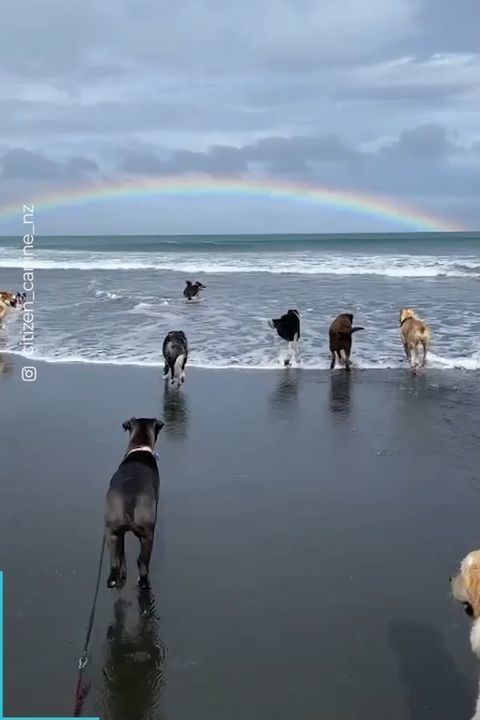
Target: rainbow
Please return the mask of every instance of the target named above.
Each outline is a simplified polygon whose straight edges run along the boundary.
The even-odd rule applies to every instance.
[[[256,197],[313,203],[323,207],[341,210],[392,222],[412,230],[429,231],[462,231],[461,227],[451,221],[420,210],[402,205],[383,196],[374,196],[351,191],[340,190],[308,183],[287,181],[269,178],[255,179],[247,178],[190,176],[164,176],[127,179],[42,193],[32,198],[30,202],[35,206],[35,212],[52,210],[63,207],[84,205],[139,197],[172,196],[223,196]],[[17,218],[22,215],[23,207],[19,202],[0,206],[0,221]]]

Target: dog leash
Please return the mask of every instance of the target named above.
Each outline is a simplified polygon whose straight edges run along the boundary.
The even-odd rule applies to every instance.
[[[105,546],[105,534],[102,541],[98,571],[93,601],[89,617],[84,645],[78,662],[77,681],[76,681],[74,698],[75,698],[73,717],[78,717],[80,714],[87,696],[90,689],[90,683],[85,681],[83,677],[86,666],[88,662],[88,650],[94,623],[96,607],[98,597]]]

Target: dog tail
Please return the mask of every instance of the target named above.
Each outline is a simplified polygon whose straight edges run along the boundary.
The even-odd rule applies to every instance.
[[[353,327],[351,330],[351,334],[356,333],[354,332],[360,331],[365,329],[364,327],[356,326],[358,327]]]
[[[420,329],[420,341],[425,347],[429,347],[431,343],[432,334],[430,328],[425,324],[424,323]]]
[[[174,366],[174,371],[173,375],[179,385],[180,384],[183,371],[184,364],[186,360],[186,356],[182,353],[183,354],[178,355],[175,361]]]
[[[127,525],[128,529],[138,537],[144,535],[144,529],[137,525],[134,521],[129,513],[125,511],[124,516],[125,524]]]

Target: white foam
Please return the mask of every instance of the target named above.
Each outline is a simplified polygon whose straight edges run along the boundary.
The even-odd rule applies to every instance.
[[[109,299],[119,299],[122,297],[121,296],[115,293],[108,291],[97,290],[96,292],[95,290],[95,296],[98,297],[105,297]]]
[[[81,355],[76,353],[53,355],[39,353],[29,354],[9,349],[8,353],[28,358],[33,361],[62,364],[76,363],[98,365],[131,366],[163,368],[163,358],[161,361],[159,353],[155,353],[155,357],[142,356],[138,357],[129,356],[121,357],[112,355],[107,357]],[[211,358],[201,353],[192,352],[189,356],[188,363],[189,367],[196,367],[200,369],[225,370],[272,370],[284,367],[283,355],[279,356],[250,359],[235,357]],[[463,356],[451,358],[430,354],[425,371],[431,369],[442,370],[480,371],[480,352],[470,356]],[[360,370],[375,370],[410,369],[405,359],[397,356],[389,359],[381,358],[374,360],[356,356],[353,360],[352,368]],[[305,370],[329,370],[330,357],[320,355],[313,358],[304,356],[299,363],[293,363],[293,367]]]
[[[193,255],[177,252],[161,255],[153,253],[131,253],[120,255],[107,252],[65,251],[59,253],[49,250],[37,252],[31,264],[36,270],[121,271],[161,270],[180,272],[188,275],[250,273],[353,276],[358,275],[384,276],[394,278],[422,278],[453,277],[480,278],[480,260],[472,256],[439,256],[390,254],[372,255],[353,253],[311,252],[313,251],[282,253],[265,252],[233,253],[200,252]],[[23,261],[19,254],[0,248],[0,268],[23,268]]]

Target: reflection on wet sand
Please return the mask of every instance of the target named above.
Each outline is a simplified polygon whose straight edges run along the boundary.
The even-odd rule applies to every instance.
[[[280,377],[273,391],[269,397],[269,402],[274,414],[283,417],[290,414],[293,408],[297,406],[298,402],[298,394],[300,382],[300,373],[294,369],[288,368],[280,373]]]
[[[107,720],[166,720],[161,707],[161,695],[165,680],[166,650],[159,636],[159,622],[156,612],[154,596],[148,589],[138,593],[138,605],[119,598],[114,605],[114,619],[108,628],[106,636],[106,654],[103,670],[103,686],[100,703],[101,707],[100,715]]]
[[[7,377],[12,373],[13,369],[13,365],[8,355],[0,352],[0,377]]]
[[[331,412],[342,416],[346,416],[350,413],[351,407],[351,382],[352,373],[340,370],[338,371],[332,371],[330,375],[329,406]]]
[[[165,383],[163,399],[163,419],[165,423],[165,432],[175,439],[185,439],[188,433],[189,417],[188,401],[184,389],[176,388],[172,388],[169,383]]]
[[[388,642],[398,655],[400,678],[406,694],[405,702],[408,709],[408,720],[439,720],[443,718],[469,718],[474,707],[475,700],[467,682],[455,665],[454,661],[444,645],[441,633],[435,628],[414,620],[392,622],[388,630]]]

